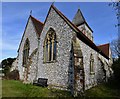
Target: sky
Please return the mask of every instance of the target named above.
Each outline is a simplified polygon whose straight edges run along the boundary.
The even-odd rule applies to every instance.
[[[2,32],[0,35],[1,38],[2,36],[2,42],[0,42],[0,48],[2,51],[2,57],[0,57],[0,61],[3,59],[10,57],[14,57],[13,58],[17,56],[17,52],[19,45],[21,41],[22,36],[24,32],[27,21],[30,14],[31,9],[32,11],[32,16],[33,16],[42,22],[44,22],[51,4],[53,3],[51,2],[46,2],[48,3],[42,2],[15,2],[17,3],[9,2],[3,2],[2,5]],[[104,3],[96,2],[93,3],[89,2],[90,3],[84,2],[55,2],[54,4],[71,22],[79,7],[82,12],[87,22],[94,32],[93,31],[94,41],[96,45],[98,45],[102,44],[109,43],[114,39],[117,38],[117,29],[115,26],[116,23],[117,25],[117,21],[114,9],[112,7],[108,6],[108,3],[102,2]]]

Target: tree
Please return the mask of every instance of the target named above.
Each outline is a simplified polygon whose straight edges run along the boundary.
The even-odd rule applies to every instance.
[[[118,21],[117,25],[114,25],[118,27],[118,39],[113,40],[111,43],[112,54],[114,58],[116,57],[120,57],[120,1],[118,0],[118,1],[110,3],[109,4],[110,7],[111,5],[114,9],[116,13],[116,18],[117,16]]]
[[[114,9],[116,13],[116,16],[118,20],[118,24],[114,26],[120,26],[120,1],[118,0],[118,1],[110,3],[109,2],[109,6],[112,6]]]
[[[10,71],[10,69],[12,65],[12,64],[16,58],[9,58],[2,60],[1,64],[3,71],[2,71],[5,75],[6,77],[7,75]]]
[[[114,72],[114,79],[113,80],[117,82],[119,84],[120,80],[120,58],[117,58],[119,59],[115,60],[112,66],[112,68]],[[120,86],[120,85],[119,85],[119,86]]]
[[[118,85],[120,88],[120,83],[119,85],[120,79],[120,1],[119,0],[116,2],[109,3],[109,5],[113,7],[116,13],[116,16],[118,20],[118,23],[114,26],[118,28],[118,38],[112,41],[111,44],[112,54],[113,58],[115,58],[114,62],[113,60],[112,68],[114,76],[114,80],[113,78],[112,82],[116,82],[118,88]]]
[[[111,46],[112,54],[113,58],[120,58],[120,38],[116,39],[111,42]]]

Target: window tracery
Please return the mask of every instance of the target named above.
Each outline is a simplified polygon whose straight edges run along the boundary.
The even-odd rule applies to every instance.
[[[23,54],[23,65],[25,68],[28,62],[29,54],[29,52],[30,46],[28,38],[27,38],[24,45]]]
[[[92,53],[90,56],[90,73],[94,73],[94,58]]]
[[[56,48],[57,46],[56,35],[55,31],[51,28],[50,29],[46,35],[46,36],[44,43],[44,47],[43,45],[44,49],[44,62],[51,62],[55,60],[56,60]]]

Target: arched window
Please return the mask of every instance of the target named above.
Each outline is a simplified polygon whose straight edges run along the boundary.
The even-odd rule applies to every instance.
[[[29,52],[30,46],[28,38],[27,38],[24,45],[23,54],[23,66],[25,66],[25,68],[28,62]]]
[[[55,31],[51,28],[50,29],[46,35],[44,43],[44,47],[43,45],[44,49],[44,57],[43,55],[44,59],[44,62],[54,62],[52,61],[56,60],[56,48],[57,46],[56,35]]]
[[[92,53],[90,56],[90,73],[94,73],[94,58]]]

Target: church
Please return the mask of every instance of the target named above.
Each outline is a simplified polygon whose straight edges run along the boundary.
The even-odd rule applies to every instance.
[[[13,64],[12,70],[17,69],[19,72],[20,80],[24,82],[25,83],[32,83],[40,78],[44,78],[48,80],[47,81],[48,87],[58,88],[59,89],[71,91],[74,94],[78,94],[90,88],[108,80],[108,79],[112,74],[111,64],[113,63],[111,55],[110,45],[109,43],[96,46],[93,39],[93,31],[88,24],[85,19],[80,9],[77,11],[72,21],[72,22],[60,11],[52,4],[49,9],[48,13],[44,22],[43,23],[31,15],[29,17],[22,37],[18,50],[18,54],[16,59],[13,63],[12,66]]]

